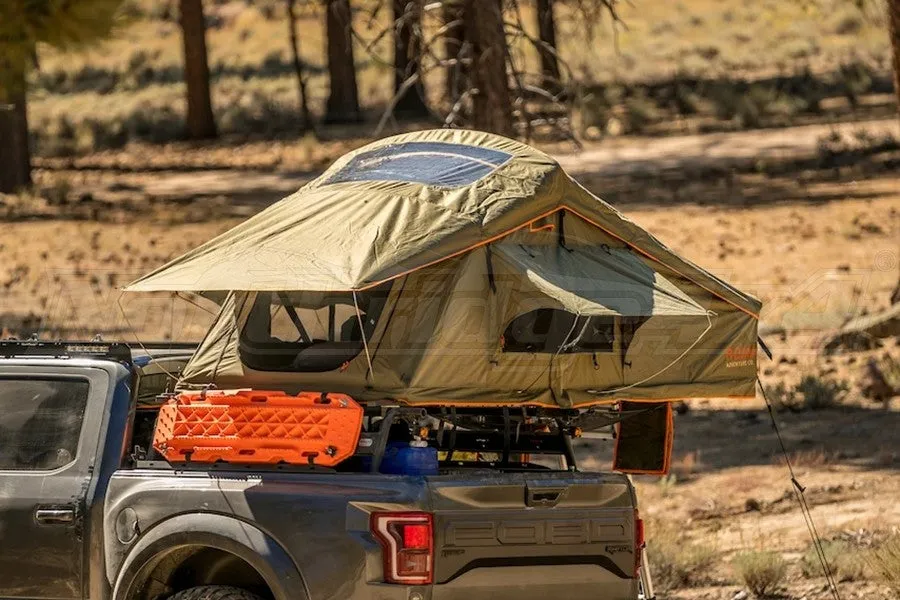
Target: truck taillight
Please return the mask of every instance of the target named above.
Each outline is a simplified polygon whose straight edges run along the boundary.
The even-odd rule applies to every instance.
[[[640,574],[643,550],[645,546],[645,539],[644,522],[639,516],[637,508],[634,513],[635,530],[634,535],[634,557],[635,555],[634,577],[638,578]]]
[[[398,584],[415,585],[431,584],[433,580],[434,548],[433,539],[433,518],[430,513],[414,512],[376,512],[371,515],[370,527],[373,534],[382,546],[383,552],[385,582]]]

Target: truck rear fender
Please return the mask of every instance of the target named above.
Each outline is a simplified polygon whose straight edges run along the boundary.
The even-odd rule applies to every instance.
[[[275,600],[309,600],[309,594],[298,568],[285,550],[273,539],[263,531],[241,520],[215,513],[190,513],[172,517],[149,529],[136,543],[124,561],[114,586],[112,600],[130,600],[135,598],[151,574],[174,551],[190,547],[211,548],[232,554],[249,564],[264,580]]]

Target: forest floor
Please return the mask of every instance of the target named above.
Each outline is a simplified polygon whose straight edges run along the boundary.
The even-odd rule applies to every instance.
[[[683,255],[764,301],[761,330],[775,360],[762,359],[761,376],[765,385],[793,387],[804,375],[848,385],[839,403],[826,409],[776,413],[822,537],[865,552],[900,527],[900,441],[900,401],[891,408],[865,398],[861,391],[868,359],[900,362],[898,340],[887,340],[881,349],[825,355],[822,340],[850,318],[886,308],[900,268],[900,133],[895,120],[655,138],[626,136],[588,145],[578,154],[556,146],[547,148],[574,177]],[[119,286],[229,228],[302,185],[338,154],[357,142],[312,143],[302,140],[231,147],[203,146],[130,147],[115,153],[97,153],[75,160],[43,161],[36,177],[42,194],[0,197],[0,328],[6,334],[83,337],[100,333],[107,339],[199,339],[212,316],[169,295],[121,295]],[[738,552],[750,549],[777,550],[790,564],[781,597],[812,600],[829,597],[822,577],[803,574],[800,565],[810,543],[762,401],[691,400],[687,413],[677,415],[673,477],[639,477],[638,486],[652,551],[662,559],[664,542],[697,549],[698,555],[708,555],[686,583],[660,593],[660,598],[729,599],[744,588],[731,563]],[[840,584],[842,598],[889,598],[888,593],[866,568]],[[607,449],[593,448],[584,466],[606,467]]]

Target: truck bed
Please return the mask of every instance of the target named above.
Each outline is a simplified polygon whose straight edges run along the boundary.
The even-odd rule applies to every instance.
[[[637,584],[634,574],[635,509],[633,489],[625,476],[611,473],[538,472],[514,473],[481,470],[428,477],[409,477],[362,473],[303,473],[134,469],[118,471],[111,479],[106,500],[106,567],[112,579],[119,570],[132,542],[123,542],[122,524],[143,533],[176,516],[213,515],[247,524],[285,550],[300,570],[309,599],[409,599],[413,590],[422,598],[480,600],[489,598],[544,599],[555,593],[569,599],[596,598],[600,589],[607,600],[637,598]],[[434,514],[434,584],[420,586],[384,585],[382,549],[370,530],[370,514],[379,511],[421,511]]]

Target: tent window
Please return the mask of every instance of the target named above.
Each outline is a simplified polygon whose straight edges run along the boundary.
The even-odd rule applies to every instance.
[[[261,292],[257,296],[240,336],[240,359],[251,368],[264,371],[322,372],[338,369],[346,362],[356,357],[363,349],[363,339],[351,292]],[[370,338],[381,314],[391,285],[386,284],[372,290],[357,293],[366,339]]]
[[[487,175],[508,161],[512,156],[505,152],[483,147],[441,142],[408,142],[390,145],[363,153],[355,157],[328,179],[326,183],[337,183],[355,181],[392,181],[418,183],[444,187],[457,187],[471,184]]]
[[[507,327],[504,333],[504,352],[555,353],[602,353],[613,352],[616,332],[615,316],[577,316],[572,313],[562,310],[543,308],[528,312],[515,318]]]

